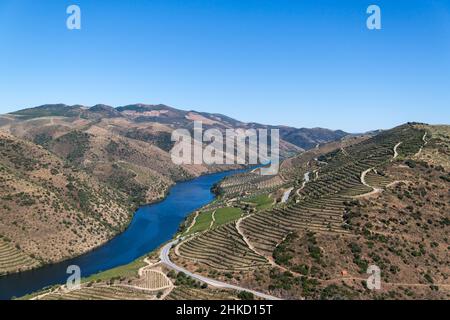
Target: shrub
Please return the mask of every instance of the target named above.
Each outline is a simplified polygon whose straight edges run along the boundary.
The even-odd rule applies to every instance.
[[[238,298],[241,300],[254,300],[254,294],[250,292],[244,291],[242,291],[238,293]]]

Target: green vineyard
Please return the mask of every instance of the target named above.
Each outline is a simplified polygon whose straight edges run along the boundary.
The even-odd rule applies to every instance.
[[[182,257],[206,264],[211,267],[222,270],[231,270],[248,269],[267,264],[266,259],[250,250],[240,234],[238,232],[234,224],[227,224],[202,234],[187,241],[180,246],[179,251]]]

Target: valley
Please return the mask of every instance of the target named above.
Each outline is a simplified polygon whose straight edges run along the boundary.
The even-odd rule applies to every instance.
[[[81,303],[93,306],[111,300],[103,311],[112,311],[116,317],[139,309],[119,306],[128,300],[145,307],[143,314],[208,318],[256,317],[287,318],[310,311],[315,315],[326,313],[361,316],[367,309],[381,318],[388,313],[383,304],[398,306],[402,315],[420,308],[419,301],[450,302],[450,24],[450,1],[378,1],[373,4],[350,1],[111,1],[106,5],[96,0],[64,5],[61,1],[1,0],[0,5],[0,71],[0,303],[11,306],[13,315],[31,308],[18,308],[18,304]]]
[[[167,278],[167,286],[147,296],[148,299],[217,299],[347,299],[446,299],[450,298],[449,265],[448,174],[446,161],[435,159],[447,159],[449,130],[446,126],[437,127],[414,123],[405,125],[374,135],[364,135],[349,137],[322,145],[285,160],[278,175],[263,177],[257,174],[258,169],[229,176],[224,179],[214,188],[218,198],[191,213],[181,225],[174,239],[133,264],[117,269],[136,270],[131,273],[119,271],[117,276],[111,277],[105,272],[84,280],[88,299],[113,298],[116,294],[96,296],[89,288],[116,290],[129,290],[129,283],[141,282],[142,272],[131,266],[146,264],[150,259]],[[365,285],[367,267],[376,264],[381,270],[382,290],[368,290]],[[59,299],[70,298],[59,288],[49,296]],[[135,293],[127,292],[116,296],[132,299]],[[132,285],[132,289],[145,294],[145,287]]]
[[[101,105],[91,107],[56,105],[47,105],[16,112],[0,118],[0,144],[1,150],[0,173],[2,208],[0,225],[1,249],[0,274],[12,274],[67,261],[72,258],[92,252],[129,228],[135,210],[140,206],[165,199],[170,187],[177,182],[194,178],[204,174],[241,168],[237,166],[176,165],[171,163],[169,152],[171,148],[170,133],[174,128],[189,128],[194,120],[204,120],[207,126],[213,124],[225,128],[238,124],[244,128],[265,126],[254,124],[248,125],[224,116],[187,112],[161,105],[136,105],[117,108]],[[220,208],[217,213],[217,221],[209,221],[210,226],[225,224],[235,219]],[[301,148],[282,141],[281,147],[284,157],[301,152]],[[326,141],[332,132],[327,130],[328,136],[318,142]],[[242,212],[233,209],[236,218]],[[61,272],[59,280],[65,276]]]

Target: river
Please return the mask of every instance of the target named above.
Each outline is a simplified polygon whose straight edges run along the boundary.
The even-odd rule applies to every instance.
[[[214,195],[211,191],[212,186],[227,176],[244,171],[238,170],[205,175],[189,181],[178,183],[172,187],[168,196],[161,202],[141,207],[136,213],[126,231],[120,234],[107,243],[90,252],[78,257],[55,264],[44,266],[34,270],[0,277],[0,299],[5,300],[26,295],[51,285],[65,283],[68,276],[66,272],[68,265],[76,265],[80,267],[83,278],[96,273],[127,264],[152,251],[172,238],[177,231],[180,224],[185,217],[197,209],[209,203],[214,199]]]

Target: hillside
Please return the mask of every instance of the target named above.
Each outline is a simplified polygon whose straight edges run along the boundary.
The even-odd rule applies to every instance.
[[[436,127],[418,124],[408,124],[375,135],[346,138],[339,143],[330,143],[283,162],[279,183],[272,178],[270,183],[259,181],[256,175],[248,174],[227,179],[220,186],[221,199],[197,215],[197,221],[210,210],[216,210],[222,206],[241,208],[242,214],[221,226],[213,227],[203,224],[203,233],[194,234],[177,246],[171,253],[170,258],[178,265],[205,276],[287,299],[446,299],[450,298],[449,224],[448,207],[450,175],[448,171],[449,149],[449,126]],[[370,265],[377,265],[381,270],[382,289],[373,291],[366,289],[367,270]],[[263,203],[264,196],[273,199],[270,205],[258,210],[258,203]]]
[[[94,177],[62,160],[42,147],[0,131],[0,192],[1,204],[0,227],[0,273],[11,272],[65,259],[88,251],[110,239],[126,227],[133,211],[133,204],[129,202],[127,195],[99,181]]]
[[[280,133],[282,139],[302,148],[306,150],[314,148],[319,144],[322,144],[341,139],[349,134],[341,130],[332,131],[332,130],[320,128],[305,129],[305,128],[298,129],[288,128],[281,128]]]
[[[449,223],[448,206],[450,176],[448,171],[450,131],[449,126],[431,126],[420,124],[408,124],[376,134],[347,137],[335,142],[324,144],[283,162],[279,176],[262,177],[255,172],[246,173],[228,177],[216,187],[218,198],[186,219],[178,232],[185,239],[172,242],[131,264],[101,273],[85,280],[82,289],[68,292],[63,288],[56,288],[38,293],[27,298],[50,299],[172,299],[178,300],[201,299],[251,299],[259,297],[293,299],[450,299]],[[367,267],[376,264],[381,270],[381,290],[367,290]],[[221,280],[222,291],[209,285]],[[199,280],[206,278],[209,284]]]
[[[221,114],[215,114],[203,112],[181,110],[164,105],[156,105],[134,104],[115,108],[105,105],[97,105],[92,107],[78,106],[80,105],[70,106],[59,104],[54,105],[45,105],[33,108],[26,109],[14,112],[2,120],[5,121],[8,117],[22,121],[25,120],[50,117],[83,118],[83,119],[96,120],[107,118],[124,118],[133,123],[155,123],[164,124],[172,128],[192,128],[194,121],[202,121],[205,129],[213,127],[221,129],[232,128],[239,128],[248,129],[253,128],[280,129],[280,138],[287,143],[302,149],[310,149],[319,144],[337,140],[349,134],[340,130],[335,131],[322,128],[297,128],[282,126],[265,125],[256,123],[245,123]],[[0,125],[3,123],[0,117]]]
[[[162,199],[171,185],[178,181],[195,177],[201,174],[233,168],[237,166],[176,165],[172,163],[169,152],[173,146],[170,133],[177,128],[192,129],[193,121],[202,120],[205,128],[214,127],[222,130],[236,127],[251,128],[246,124],[222,115],[180,110],[163,105],[131,105],[115,108],[105,105],[97,105],[90,108],[78,105],[70,106],[60,104],[42,106],[18,111],[11,114],[0,116],[0,151],[2,155],[0,173],[2,205],[0,209],[0,262],[0,273],[18,271],[79,255],[104,243],[126,227],[134,210],[139,206]],[[302,149],[286,141],[281,141],[282,155],[286,156],[299,153]]]

